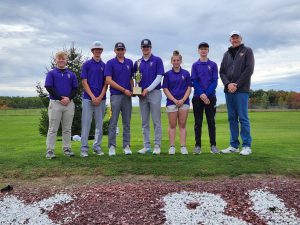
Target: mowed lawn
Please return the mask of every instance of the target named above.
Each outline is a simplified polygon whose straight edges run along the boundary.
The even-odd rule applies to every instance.
[[[103,137],[102,147],[106,155],[100,157],[92,154],[87,158],[80,158],[80,142],[72,142],[72,148],[77,156],[70,158],[64,156],[61,149],[61,141],[57,141],[56,150],[57,159],[47,160],[45,156],[45,138],[38,134],[39,110],[0,110],[0,178],[34,179],[43,177],[99,175],[110,176],[118,176],[130,174],[137,175],[167,176],[173,179],[185,179],[221,176],[236,176],[244,174],[262,174],[283,175],[299,177],[300,173],[300,112],[251,112],[250,114],[253,142],[253,154],[247,157],[236,154],[222,155],[212,155],[209,150],[209,142],[206,121],[203,125],[203,153],[199,155],[192,155],[194,144],[193,119],[192,111],[189,115],[187,127],[187,145],[190,155],[181,155],[179,151],[179,139],[177,130],[176,155],[172,156],[168,155],[169,145],[167,131],[168,123],[166,114],[162,108],[162,125],[163,129],[162,154],[158,156],[148,155],[138,155],[137,150],[142,149],[143,143],[141,124],[141,119],[138,108],[134,108],[132,116],[131,129],[131,147],[134,155],[125,156],[122,149],[122,135],[121,116],[119,120],[120,134],[117,138],[117,155],[113,157],[108,157],[107,136]],[[217,131],[217,145],[219,149],[226,148],[229,144],[229,131],[226,112],[220,113],[216,115]],[[153,141],[153,129],[151,125],[151,138]]]

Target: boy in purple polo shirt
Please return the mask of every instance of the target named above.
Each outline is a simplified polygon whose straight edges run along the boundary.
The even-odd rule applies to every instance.
[[[211,153],[216,154],[220,153],[216,146],[216,129],[215,125],[216,105],[216,89],[218,81],[218,69],[216,63],[208,59],[209,45],[205,42],[203,42],[198,45],[198,52],[201,58],[195,62],[192,66],[192,70],[191,75],[192,80],[194,89],[194,96],[192,100],[193,105],[194,119],[195,121],[194,126],[195,138],[195,142],[194,154],[201,154],[201,138],[202,132],[203,112],[205,109],[206,118],[208,126],[210,141]]]
[[[115,149],[116,147],[116,129],[120,112],[121,112],[122,116],[123,130],[123,143],[124,153],[128,155],[132,154],[130,147],[130,125],[132,106],[131,95],[132,97],[133,77],[133,64],[132,60],[125,58],[125,54],[126,50],[124,43],[119,42],[115,44],[115,49],[116,57],[108,61],[105,70],[106,81],[110,86],[110,90],[111,96],[110,98],[112,113],[109,126],[109,141],[108,145],[109,149],[109,156],[113,156],[116,155]]]
[[[61,51],[56,53],[55,60],[56,64],[56,68],[48,72],[46,78],[45,83],[45,87],[49,93],[50,100],[49,105],[48,111],[49,121],[49,125],[46,142],[47,148],[46,158],[51,159],[56,157],[54,153],[56,139],[57,133],[60,123],[62,124],[63,151],[66,156],[74,156],[74,154],[71,150],[71,128],[74,115],[74,111],[75,107],[74,103],[72,99],[76,96],[76,93],[78,88],[78,84],[76,76],[73,72],[66,68],[67,60],[68,58],[66,53]]]
[[[134,68],[134,72],[138,71],[137,70],[137,62],[140,62],[140,67],[139,67],[142,77],[140,84],[142,88],[142,94],[139,98],[139,103],[142,120],[142,127],[144,144],[144,148],[138,151],[138,153],[143,154],[151,152],[150,136],[150,112],[151,114],[155,133],[153,154],[158,155],[161,151],[160,147],[161,145],[162,132],[161,123],[161,101],[162,97],[161,88],[161,82],[164,72],[164,67],[161,58],[157,57],[152,54],[152,47],[150,39],[145,39],[141,41],[141,49],[143,54],[142,58],[135,62]]]
[[[169,154],[174,155],[176,150],[175,149],[176,125],[178,120],[178,122],[180,133],[181,154],[188,154],[186,146],[186,123],[188,115],[189,109],[189,96],[191,92],[191,79],[190,74],[188,71],[181,68],[182,57],[179,53],[179,51],[175,50],[171,58],[171,62],[173,66],[171,70],[165,73],[162,87],[164,92],[167,97],[166,110],[168,112],[169,126],[168,130],[170,145]]]
[[[82,67],[81,77],[84,90],[83,92],[82,107],[82,113],[81,146],[81,157],[88,157],[88,152],[89,148],[88,144],[88,140],[91,124],[93,115],[94,113],[95,127],[95,133],[93,147],[94,153],[100,156],[104,154],[101,148],[102,136],[103,121],[105,110],[107,85],[105,83],[105,78],[104,74],[105,64],[101,59],[101,55],[103,51],[103,46],[100,41],[96,41],[91,45],[91,50],[93,57],[89,60],[84,63]]]

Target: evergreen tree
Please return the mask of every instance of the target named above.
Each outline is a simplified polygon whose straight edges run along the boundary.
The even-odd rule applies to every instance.
[[[270,103],[269,98],[267,93],[264,93],[261,98],[261,107],[264,109],[268,109],[270,105]]]

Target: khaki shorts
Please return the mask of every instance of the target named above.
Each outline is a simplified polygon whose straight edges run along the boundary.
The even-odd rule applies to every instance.
[[[175,105],[170,105],[166,107],[166,112],[178,112],[180,110],[189,110],[190,106],[187,104],[183,104],[182,106],[178,107]]]

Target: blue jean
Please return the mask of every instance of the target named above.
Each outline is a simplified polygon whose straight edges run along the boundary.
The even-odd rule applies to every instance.
[[[228,114],[228,118],[230,129],[230,145],[233,147],[238,148],[240,144],[239,139],[239,122],[240,124],[240,134],[243,144],[242,142],[242,147],[251,147],[252,139],[250,133],[250,122],[248,116],[248,105],[249,93],[242,93],[236,92],[238,93],[225,93],[227,108]]]

